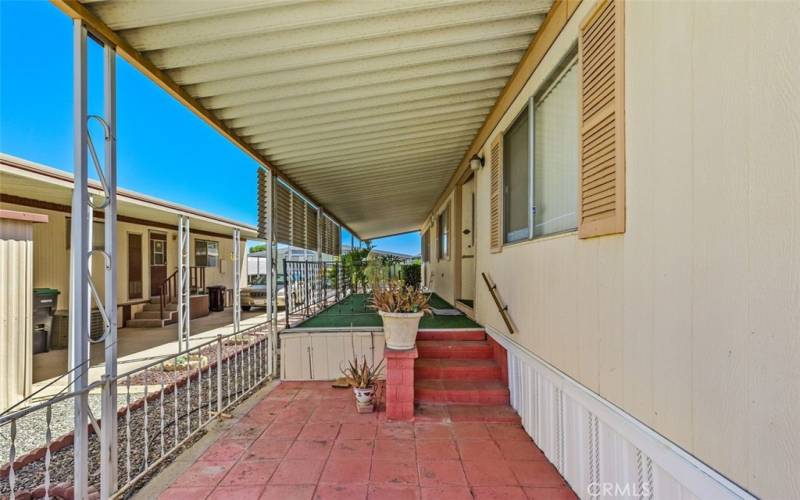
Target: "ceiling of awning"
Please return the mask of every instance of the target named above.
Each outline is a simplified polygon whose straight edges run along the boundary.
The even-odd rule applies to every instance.
[[[417,229],[441,193],[549,10],[551,0],[381,0],[359,1],[238,0],[160,2],[133,0],[82,0],[83,5],[225,125],[323,207],[365,239]]]

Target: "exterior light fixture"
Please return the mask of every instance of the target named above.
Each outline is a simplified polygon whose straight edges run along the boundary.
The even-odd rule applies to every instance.
[[[477,171],[484,166],[484,158],[476,154],[471,157],[469,164],[472,171]]]

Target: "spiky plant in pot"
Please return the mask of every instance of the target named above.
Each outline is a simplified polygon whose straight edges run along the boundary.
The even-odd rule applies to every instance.
[[[379,376],[383,368],[383,360],[374,366],[370,365],[367,361],[364,355],[361,362],[356,358],[348,362],[348,366],[341,371],[345,379],[353,389],[355,396],[359,413],[370,412],[374,409],[374,400],[375,386]]]
[[[392,281],[385,284],[373,286],[371,301],[371,307],[377,310],[383,321],[386,344],[388,348],[398,350],[414,349],[420,319],[423,315],[432,313],[429,304],[429,297],[418,288],[411,286],[406,286],[400,281]]]

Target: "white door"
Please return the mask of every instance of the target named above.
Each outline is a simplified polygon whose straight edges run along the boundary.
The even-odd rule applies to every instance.
[[[461,290],[458,299],[469,301],[474,301],[475,295],[475,246],[476,240],[474,218],[475,220],[475,200],[474,177],[462,184],[462,212],[461,243]]]

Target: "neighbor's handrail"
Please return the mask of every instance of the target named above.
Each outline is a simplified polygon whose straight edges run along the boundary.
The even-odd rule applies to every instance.
[[[509,333],[514,334],[515,330],[512,324],[508,311],[508,306],[502,303],[497,290],[497,285],[492,282],[485,272],[482,272],[481,274],[485,283],[488,288],[497,308],[509,331]]]

